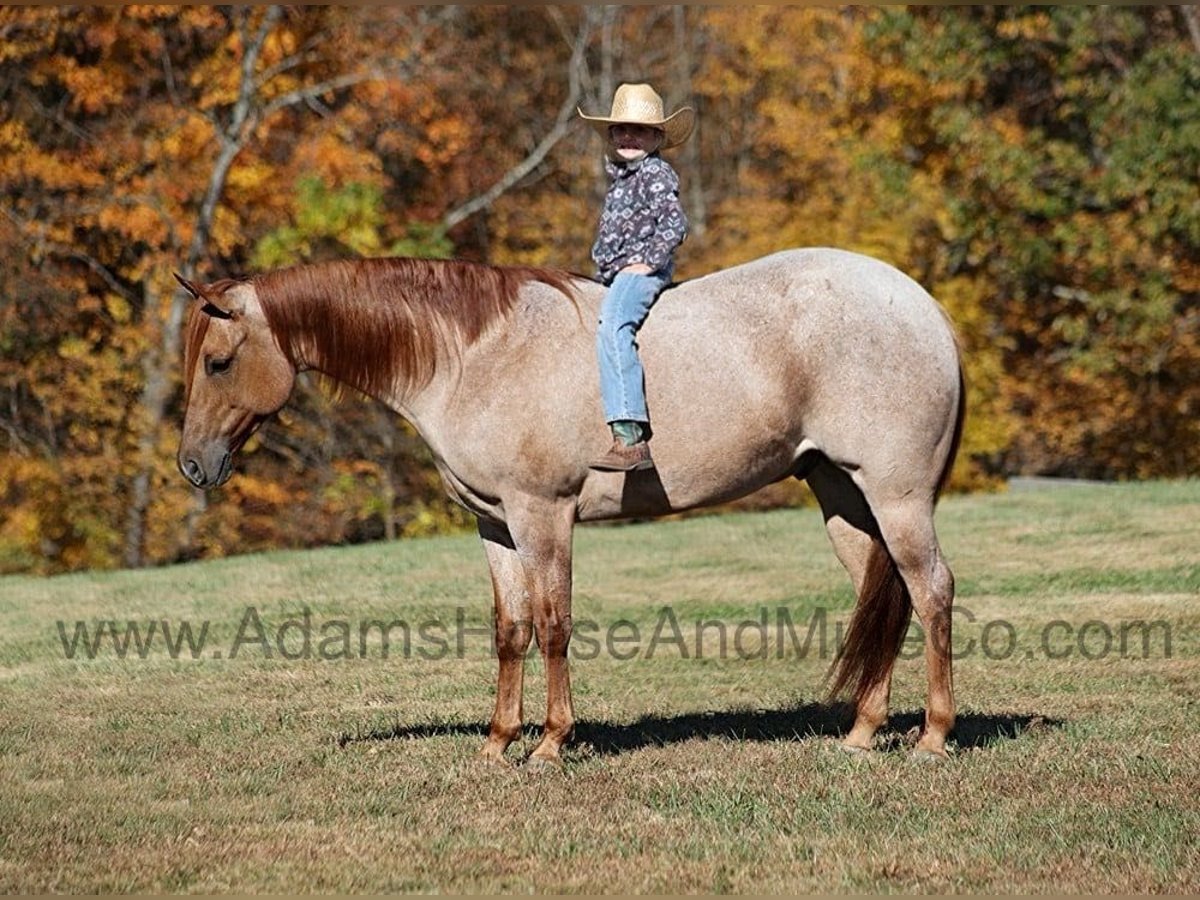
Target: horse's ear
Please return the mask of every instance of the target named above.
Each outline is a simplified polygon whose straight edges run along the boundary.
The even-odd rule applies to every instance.
[[[235,297],[231,297],[229,291],[215,290],[210,294],[204,296],[202,310],[206,313],[217,318],[226,319],[233,319],[242,313],[245,305]]]
[[[227,319],[234,318],[241,310],[225,300],[223,293],[217,293],[217,300],[209,293],[205,293],[200,286],[184,278],[177,273],[173,273],[174,277],[193,298],[201,302],[201,310],[205,313],[216,318]]]
[[[173,273],[174,277],[179,283],[193,298],[197,300],[202,298],[202,293],[199,287],[192,282],[184,278],[179,273]]]

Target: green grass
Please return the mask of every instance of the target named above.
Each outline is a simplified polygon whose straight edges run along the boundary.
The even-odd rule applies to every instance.
[[[960,719],[948,764],[929,767],[907,757],[925,698],[921,655],[906,651],[897,667],[892,722],[871,758],[848,757],[836,748],[848,711],[818,702],[828,659],[778,640],[777,618],[789,616],[802,643],[814,618],[824,615],[830,641],[853,599],[814,510],[776,511],[578,531],[575,616],[596,629],[577,642],[572,670],[579,732],[563,773],[539,776],[475,764],[492,701],[495,672],[486,637],[468,635],[463,655],[443,654],[417,633],[422,624],[453,646],[456,617],[477,630],[490,619],[490,588],[482,552],[473,536],[237,558],[149,571],[0,580],[0,890],[37,892],[414,891],[719,892],[782,891],[1195,892],[1200,885],[1200,488],[1197,481],[946,499],[938,525],[959,585],[955,670]],[[110,620],[209,626],[200,658],[170,658],[159,635],[146,657],[119,657],[106,640],[95,658],[66,659],[58,628]],[[307,609],[313,629],[309,659],[281,659],[275,632]],[[541,664],[533,655],[526,679],[528,733],[511,754],[531,750],[545,699]],[[368,620],[406,620],[414,638],[405,656],[396,629],[385,660],[376,629],[359,657],[358,627]],[[767,615],[766,657],[733,651],[734,628]],[[236,659],[229,656],[252,606],[272,647],[270,657],[246,630]],[[623,661],[600,649],[607,630],[639,637],[614,648],[636,656]],[[326,659],[340,644],[341,622],[350,630],[351,658]],[[757,632],[744,625],[742,649],[757,651]],[[718,655],[716,622],[725,623],[728,653]],[[283,649],[300,650],[299,628],[292,628]],[[1154,626],[1144,648],[1136,621]]]

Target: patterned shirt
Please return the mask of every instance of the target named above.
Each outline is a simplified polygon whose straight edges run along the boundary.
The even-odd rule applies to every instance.
[[[679,179],[673,168],[656,153],[632,164],[618,164],[607,158],[605,167],[611,181],[606,195],[597,238],[592,250],[592,258],[597,267],[597,278],[605,284],[610,284],[621,269],[629,265],[643,263],[656,272],[666,269],[671,264],[674,251],[687,235],[687,220],[679,199]]]

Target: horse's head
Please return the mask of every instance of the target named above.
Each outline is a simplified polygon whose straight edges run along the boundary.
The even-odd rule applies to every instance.
[[[296,369],[274,336],[252,283],[226,280],[199,286],[176,275],[177,279],[195,300],[186,329],[184,364],[185,410],[182,437],[177,459],[180,471],[194,486],[207,489],[223,484],[231,473],[233,455],[269,416],[278,411],[287,401],[295,381]]]

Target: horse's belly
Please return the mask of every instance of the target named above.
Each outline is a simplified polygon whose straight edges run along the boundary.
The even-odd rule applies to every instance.
[[[656,438],[651,444],[657,466],[652,469],[627,473],[589,472],[579,496],[577,518],[581,521],[664,515],[736,499],[792,474],[806,446],[782,439],[768,438],[753,447],[701,447],[677,444],[666,438]]]

